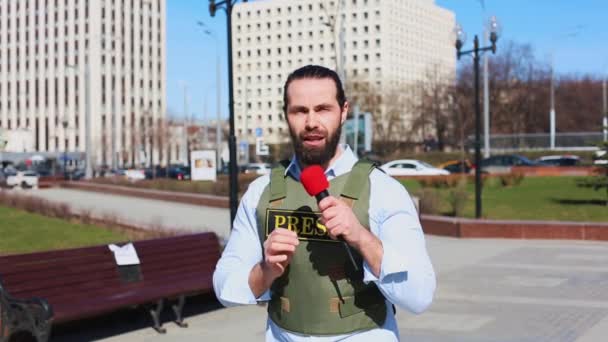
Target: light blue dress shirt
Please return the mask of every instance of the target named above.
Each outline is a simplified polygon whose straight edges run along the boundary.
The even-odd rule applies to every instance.
[[[426,310],[431,304],[436,286],[435,274],[427,252],[423,233],[415,207],[407,191],[398,181],[378,170],[370,172],[371,183],[369,212],[370,230],[381,240],[383,248],[380,277],[375,277],[365,261],[363,266],[365,282],[374,282],[387,299],[387,318],[383,326],[379,328],[345,335],[325,336],[306,336],[284,330],[268,318],[266,332],[266,341],[399,341],[399,334],[391,303],[413,313],[420,313]],[[265,175],[252,182],[241,201],[228,242],[214,272],[213,281],[215,292],[221,303],[226,307],[248,304],[255,304],[259,301],[266,301],[270,299],[269,291],[256,299],[248,284],[249,274],[254,266],[262,260],[262,249],[256,219],[256,209],[263,190],[269,184],[269,176]],[[343,154],[325,171],[329,180],[349,172],[357,161],[356,157],[347,145],[339,147]],[[294,179],[299,180],[301,170],[294,156],[286,171]]]

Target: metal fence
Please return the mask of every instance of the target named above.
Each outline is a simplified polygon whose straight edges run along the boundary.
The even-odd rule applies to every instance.
[[[496,134],[490,136],[490,151],[497,152],[525,151],[536,150],[547,150],[551,148],[551,138],[549,133],[533,133],[531,134]],[[555,150],[580,151],[596,150],[599,143],[603,141],[604,137],[601,132],[576,132],[574,133],[557,133],[555,136]],[[474,136],[468,136],[468,146],[472,149],[474,145]],[[483,135],[481,139],[483,149]]]

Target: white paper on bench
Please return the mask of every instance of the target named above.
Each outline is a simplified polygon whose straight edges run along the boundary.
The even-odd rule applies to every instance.
[[[121,247],[117,245],[113,244],[108,245],[109,248],[114,254],[117,265],[121,266],[128,265],[133,265],[140,264],[140,261],[138,257],[135,249],[132,243],[128,243]]]

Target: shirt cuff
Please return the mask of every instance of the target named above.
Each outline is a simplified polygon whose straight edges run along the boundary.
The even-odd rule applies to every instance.
[[[222,291],[221,298],[223,300],[235,304],[255,304],[259,301],[266,301],[270,300],[270,293],[268,290],[258,298],[255,297],[249,285],[249,277],[251,270],[244,272],[234,272],[226,283],[226,285]]]
[[[393,274],[407,272],[408,268],[408,264],[403,255],[403,253],[399,253],[398,249],[392,247],[392,245],[383,241],[383,255],[381,263],[380,276],[376,277],[371,270],[370,266],[364,261],[363,265],[364,275],[363,281],[366,283],[373,281],[378,281],[382,282],[385,277]]]

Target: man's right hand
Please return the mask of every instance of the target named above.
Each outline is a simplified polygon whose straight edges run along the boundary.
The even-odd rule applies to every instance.
[[[287,229],[281,228],[276,228],[268,237],[264,243],[264,252],[265,258],[261,265],[262,269],[266,276],[273,280],[279,277],[284,273],[292,258],[299,243],[299,241],[296,233]]]
[[[276,228],[268,237],[263,245],[264,251],[264,260],[255,265],[250,273],[248,282],[251,289],[256,298],[260,297],[264,292],[268,290],[274,281],[284,273],[292,258],[299,243],[299,241],[296,233],[286,229],[280,228]]]

